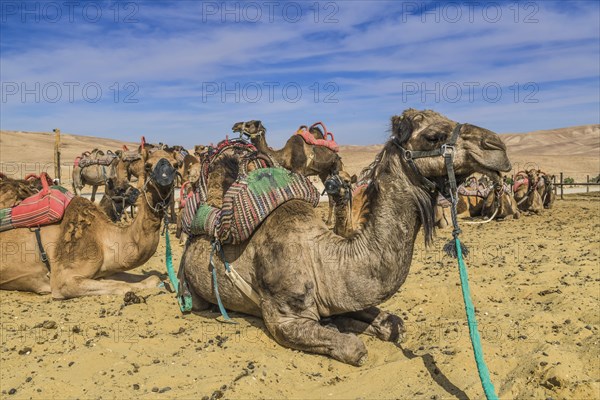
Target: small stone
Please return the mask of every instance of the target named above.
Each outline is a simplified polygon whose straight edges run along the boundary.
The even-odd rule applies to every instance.
[[[588,324],[588,325],[585,326],[585,329],[592,330],[592,326]]]
[[[171,388],[167,386],[168,387],[165,387],[159,390],[159,393],[164,393],[171,390]]]
[[[29,355],[32,351],[33,350],[29,347],[25,347],[17,352],[19,353],[17,354],[22,355]]]
[[[548,353],[544,351],[543,353],[542,351],[542,355],[544,356],[548,356]]]
[[[13,395],[18,391],[14,388],[11,388],[8,393],[9,395]]]
[[[138,384],[133,384],[133,386],[132,386],[134,390],[138,390],[140,389],[140,385]]]
[[[27,377],[25,381],[28,382],[30,382],[32,379],[31,375],[30,377]]]
[[[43,322],[42,327],[45,329],[56,329],[57,327],[56,321],[48,320]]]
[[[74,361],[70,361],[72,362],[69,362],[68,366],[70,367],[76,363]]]
[[[544,367],[545,366],[549,363],[545,361],[541,361],[543,362],[540,362],[540,366]]]
[[[154,358],[153,363],[156,364],[160,363],[160,360],[159,359],[155,359]]]
[[[153,392],[159,392],[160,389],[158,387],[154,387],[150,390]]]

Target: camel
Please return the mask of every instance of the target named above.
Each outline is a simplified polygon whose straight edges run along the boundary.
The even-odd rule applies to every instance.
[[[122,273],[143,264],[155,253],[160,237],[159,231],[172,191],[178,164],[173,155],[163,151],[157,151],[151,154],[143,153],[145,172],[141,179],[144,183],[137,204],[138,212],[133,222],[125,227],[111,222],[96,205],[86,198],[76,197],[69,204],[61,221],[57,223],[40,227],[41,240],[50,262],[50,269],[46,268],[39,255],[32,257],[31,249],[38,249],[35,234],[27,228],[16,229],[0,233],[3,257],[0,261],[0,289],[27,291],[39,293],[50,293],[54,299],[65,299],[90,295],[123,294],[129,291],[156,287],[161,280],[154,275],[139,281],[142,277]]]
[[[265,136],[266,130],[261,121],[255,120],[244,122],[239,122],[233,125],[232,130],[233,132],[248,136],[259,151],[270,156],[275,160],[283,167],[297,173],[307,176],[318,176],[323,184],[330,175],[343,170],[343,164],[341,159],[337,153],[330,149],[323,146],[317,146],[306,143],[304,139],[300,136],[295,134],[290,137],[282,149],[275,150],[268,146]],[[310,128],[310,133],[317,139],[324,139],[323,132],[315,126]],[[331,225],[334,203],[330,197],[327,224]],[[304,125],[299,128],[306,128]]]
[[[510,189],[501,183],[494,184],[494,190],[490,191],[490,192],[484,201],[482,208],[482,215],[487,218],[500,219],[505,219],[511,217],[515,219],[518,219],[520,215],[516,200],[514,198],[510,192]]]
[[[539,214],[543,208],[542,198],[537,190],[538,178],[538,172],[534,169],[530,169],[530,170],[517,173],[514,180],[514,197],[517,202],[519,210],[530,213]]]
[[[133,207],[135,204],[139,195],[140,191],[134,187],[130,185],[128,181],[124,180],[119,181],[113,178],[107,180],[105,187],[105,192],[99,204],[99,208],[104,211],[112,222],[120,222],[128,207],[131,207],[131,218],[133,218]]]
[[[116,170],[121,152],[119,150],[116,154],[109,150],[107,157],[103,152],[95,148],[91,153],[86,152],[80,157],[76,161],[72,174],[72,185],[74,194],[81,196],[81,191],[85,185],[92,185],[92,194],[90,200],[94,202],[98,186],[104,186],[107,180],[116,176]],[[102,163],[108,163],[105,165],[98,163],[81,167],[79,164],[87,157]]]
[[[546,173],[540,170],[537,170],[538,179],[538,183],[536,189],[540,195],[542,201],[543,207],[547,209],[551,209],[555,199],[554,186],[552,180],[553,177],[550,176]]]
[[[42,188],[41,184],[40,177],[36,175],[30,174],[24,179],[14,179],[4,176],[0,182],[0,208],[8,208],[13,206],[25,199],[37,193]],[[53,184],[50,180],[48,183]]]
[[[358,366],[367,360],[367,348],[355,333],[366,333],[387,341],[397,341],[403,330],[402,319],[376,307],[396,293],[407,278],[418,231],[423,227],[426,245],[431,243],[433,234],[433,206],[437,192],[425,189],[434,181],[437,187],[444,187],[447,173],[442,156],[407,160],[407,151],[426,151],[438,149],[456,132],[460,134],[453,149],[453,166],[459,182],[475,171],[499,177],[499,171],[509,171],[511,167],[504,145],[499,136],[489,130],[468,124],[461,125],[431,110],[419,111],[410,109],[391,119],[391,137],[384,146],[370,175],[371,183],[366,191],[371,211],[364,227],[349,238],[344,238],[330,231],[310,203],[296,200],[285,203],[272,212],[247,241],[239,245],[224,245],[222,257],[234,267],[238,275],[256,291],[260,300],[256,304],[241,293],[227,277],[221,257],[213,255],[220,297],[227,309],[262,318],[267,330],[279,344],[298,350],[326,355],[342,362]],[[182,257],[181,276],[187,283],[193,295],[194,310],[206,310],[217,302],[210,272],[211,238],[201,235],[190,239]]]
[[[460,185],[458,193],[457,214],[460,215],[464,215],[472,217],[480,216],[482,211],[484,200],[487,196],[489,192],[489,181],[485,176],[478,179],[475,177],[469,177],[464,184]]]

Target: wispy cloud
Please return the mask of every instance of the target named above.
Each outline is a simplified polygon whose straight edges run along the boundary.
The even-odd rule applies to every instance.
[[[94,6],[80,5],[69,11],[63,2],[6,2],[2,2],[0,78],[2,82],[1,129],[48,130],[57,126],[68,132],[134,140],[141,134],[160,140],[187,145],[217,141],[230,131],[231,124],[242,119],[262,119],[269,130],[271,143],[280,146],[299,124],[324,120],[341,143],[361,144],[382,142],[390,116],[410,107],[436,109],[454,119],[477,124],[499,132],[513,132],[599,122],[600,12],[598,2],[529,2],[517,3],[410,2],[378,1],[326,2],[93,2]]]

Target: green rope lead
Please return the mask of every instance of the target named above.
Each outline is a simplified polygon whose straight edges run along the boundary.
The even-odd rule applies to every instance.
[[[167,224],[165,226],[165,240],[166,252],[165,259],[167,271],[171,284],[175,290],[180,309],[183,312],[187,312],[191,311],[192,307],[192,300],[190,296],[183,295],[180,291],[179,281],[173,267],[172,254],[171,250],[169,233]]]
[[[477,327],[477,323],[474,310],[474,306],[471,299],[467,272],[467,268],[463,260],[462,251],[458,235],[456,235],[455,239],[460,278],[462,291],[469,329],[470,337],[474,353],[476,363],[480,379],[485,395],[488,400],[498,400],[495,390],[490,378],[489,372],[483,357],[483,351],[481,345],[480,336]]]

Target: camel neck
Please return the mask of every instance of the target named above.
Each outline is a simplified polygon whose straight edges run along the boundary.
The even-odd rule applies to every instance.
[[[374,180],[379,190],[368,191],[371,213],[367,218],[366,225],[340,247],[343,252],[342,259],[349,264],[344,273],[347,290],[356,301],[360,301],[356,309],[379,304],[392,296],[405,281],[411,264],[416,236],[422,224],[422,219],[433,213],[431,205],[431,195],[415,185],[416,179],[412,176],[413,172],[402,163],[397,148],[388,144],[384,149]]]

